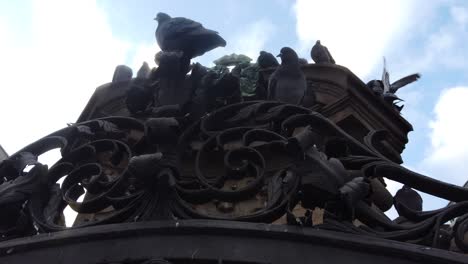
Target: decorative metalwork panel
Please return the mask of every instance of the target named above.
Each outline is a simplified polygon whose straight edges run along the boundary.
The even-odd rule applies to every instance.
[[[361,143],[320,114],[303,107],[270,101],[252,101],[230,105],[218,109],[193,123],[185,123],[181,116],[149,117],[142,120],[128,117],[111,117],[75,124],[54,133],[28,146],[1,163],[0,207],[2,240],[48,232],[65,230],[63,210],[68,206],[79,214],[72,229],[112,223],[184,219],[213,219],[297,225],[307,228],[319,228],[408,242],[467,252],[468,246],[465,238],[468,222],[468,190],[415,173],[385,158],[375,146],[386,137],[383,131],[370,132]],[[418,204],[417,194],[412,188],[455,202],[448,207],[432,211],[422,211]],[[36,157],[53,148],[60,148],[62,158],[50,167],[39,163]],[[392,198],[383,186],[383,177],[405,184],[405,188]],[[395,221],[390,220],[382,213],[393,203],[401,217]],[[451,220],[455,220],[453,227],[445,224]],[[33,166],[27,172],[23,169]]]

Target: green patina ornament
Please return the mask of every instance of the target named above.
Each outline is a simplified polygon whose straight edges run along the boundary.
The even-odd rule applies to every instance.
[[[238,54],[232,53],[233,54],[223,56],[220,58],[212,62],[216,65],[219,66],[234,66],[243,63],[251,63],[249,62],[253,60],[251,58],[247,56],[242,54]]]

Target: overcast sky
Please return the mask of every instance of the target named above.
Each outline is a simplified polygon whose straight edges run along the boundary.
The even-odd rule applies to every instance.
[[[282,46],[289,46],[297,50],[300,55],[310,61],[309,50],[318,38],[329,48],[338,64],[349,68],[365,82],[381,77],[382,56],[386,56],[391,81],[415,72],[423,74],[421,80],[400,90],[397,95],[406,100],[402,115],[413,124],[415,131],[410,133],[410,141],[403,155],[407,167],[435,178],[461,185],[468,179],[468,48],[468,1],[430,0],[357,1],[317,0],[275,0],[256,1],[246,0],[217,1],[135,0],[69,1],[61,0],[14,1],[0,0],[0,119],[2,123],[0,131],[0,144],[11,154],[28,144],[76,120],[96,87],[111,80],[115,65],[126,64],[136,71],[144,60],[154,65],[153,56],[159,50],[153,34],[157,24],[153,19],[157,12],[163,11],[173,16],[185,16],[200,22],[206,27],[218,31],[229,44],[196,59],[206,65],[222,55],[234,52],[247,54],[255,59],[260,49],[277,53]],[[442,206],[445,202],[425,197],[425,210]],[[395,184],[389,184],[393,192],[399,187]]]

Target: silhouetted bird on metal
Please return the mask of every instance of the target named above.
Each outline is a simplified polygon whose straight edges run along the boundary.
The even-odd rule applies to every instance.
[[[215,31],[204,28],[202,24],[186,18],[180,17],[171,18],[170,16],[164,13],[158,13],[155,19],[158,21],[158,26],[155,34],[158,44],[162,51],[182,51],[186,57],[191,58],[202,55],[206,52],[218,47],[223,47],[226,45],[226,41]]]
[[[116,82],[127,81],[131,80],[132,78],[133,73],[131,68],[125,65],[118,65],[115,70],[113,75],[112,82]]]
[[[295,51],[288,47],[282,48],[278,57],[281,57],[281,64],[270,77],[268,88],[268,99],[294,104],[300,104],[304,96],[307,87],[306,78],[301,70],[298,57]]]
[[[315,45],[312,48],[311,52],[311,56],[314,62],[317,63],[330,63],[335,64],[335,61],[329,51],[326,46],[321,45],[320,40],[317,40]]]
[[[394,203],[396,210],[400,213],[402,209],[402,207],[405,207],[414,211],[422,211],[423,200],[422,199],[420,195],[414,190],[408,186],[404,185],[401,189],[397,191],[394,197]]]
[[[264,51],[260,51],[260,54],[258,58],[257,59],[257,63],[261,69],[263,69],[273,67],[277,67],[279,64],[274,55],[268,52]]]

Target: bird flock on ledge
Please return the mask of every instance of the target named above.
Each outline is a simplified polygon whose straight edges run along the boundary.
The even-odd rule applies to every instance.
[[[225,105],[247,100],[271,100],[310,107],[315,104],[316,98],[313,89],[307,87],[306,78],[301,69],[302,65],[308,64],[306,59],[298,57],[297,53],[289,47],[283,47],[276,57],[281,58],[281,63],[269,52],[261,51],[255,63],[250,63],[252,59],[244,55],[233,54],[224,56],[214,61],[215,66],[210,68],[197,63],[190,64],[192,59],[218,47],[226,47],[226,41],[215,31],[205,28],[201,23],[182,17],[172,17],[164,13],[158,13],[155,19],[158,23],[155,34],[157,42],[161,50],[155,56],[155,61],[158,67],[151,69],[145,61],[139,70],[127,93],[126,105],[130,113],[134,115],[140,115],[154,111],[176,111],[183,114],[190,113],[191,118],[198,118],[211,111]],[[403,101],[395,95],[398,89],[421,78],[419,73],[410,75],[390,84],[389,78],[384,57],[384,66],[381,80],[372,80],[366,85],[374,94],[399,112],[404,107],[396,104]],[[335,60],[328,49],[318,39],[311,50],[311,58],[317,64],[335,64]],[[114,73],[113,82],[128,81],[132,79],[133,74],[131,69],[124,65],[118,65]],[[259,72],[269,70],[273,72],[266,81]]]

